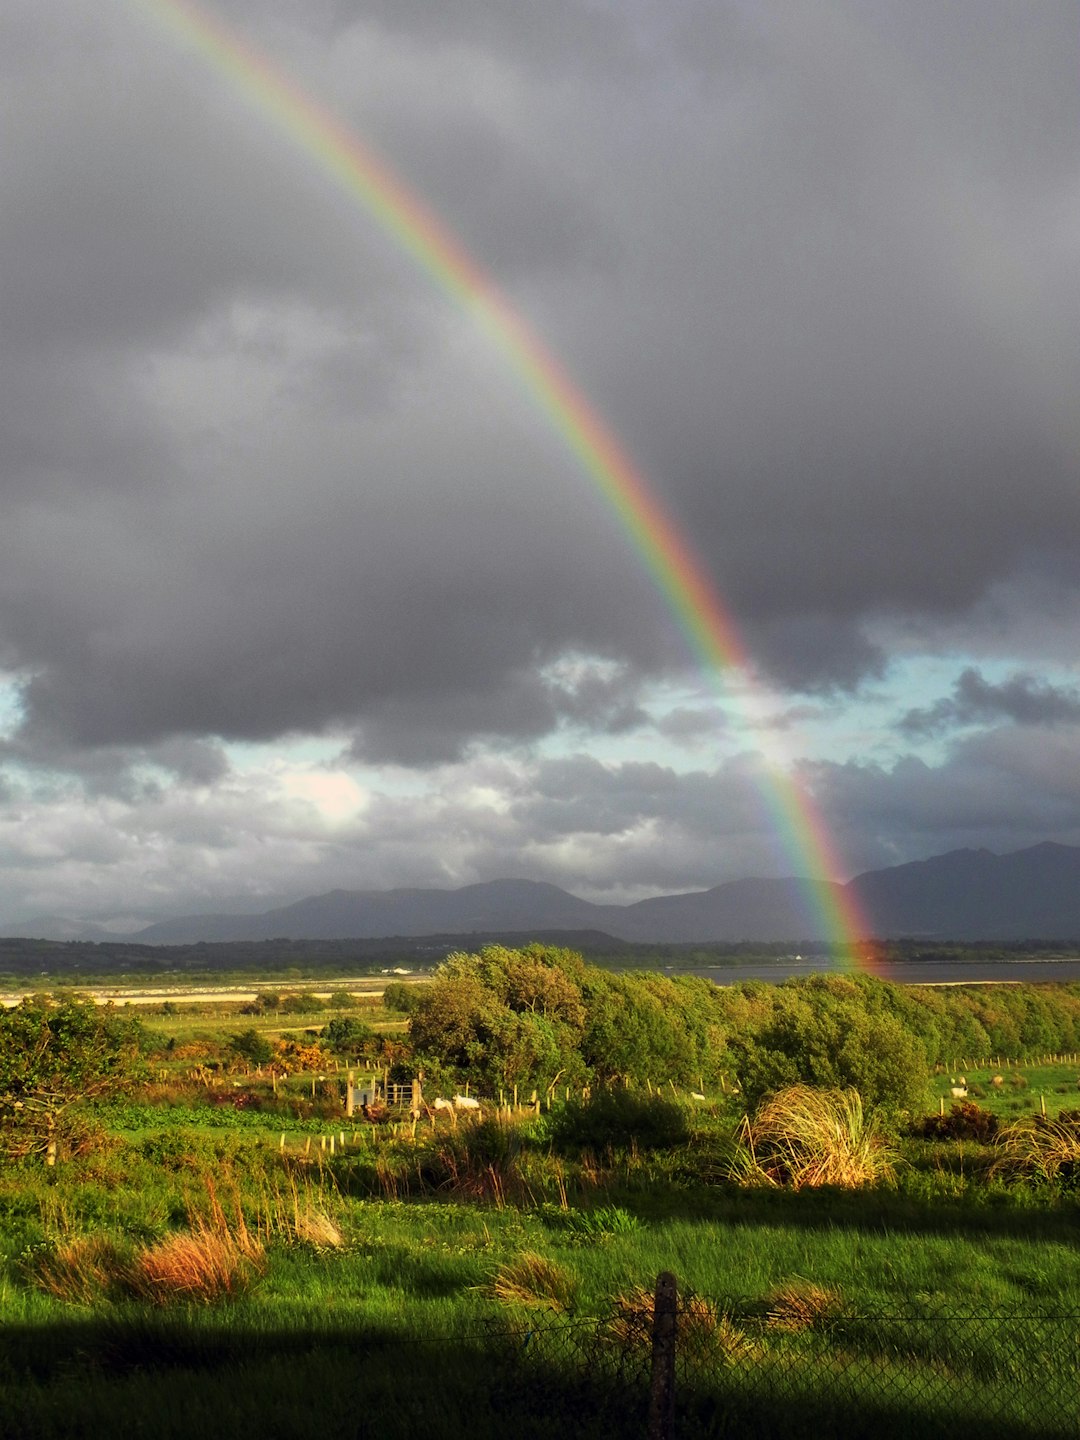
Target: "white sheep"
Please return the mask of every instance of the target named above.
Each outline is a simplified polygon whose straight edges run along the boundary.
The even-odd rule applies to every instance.
[[[965,1099],[968,1093],[966,1087],[956,1086],[952,1086],[950,1092],[953,1099]]]
[[[480,1102],[475,1098],[459,1094],[453,1097],[453,1104],[456,1109],[463,1110],[475,1111],[480,1109]]]

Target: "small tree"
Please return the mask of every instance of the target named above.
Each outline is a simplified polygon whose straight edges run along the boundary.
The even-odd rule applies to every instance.
[[[372,1029],[360,1021],[352,1017],[337,1017],[328,1022],[322,1033],[322,1041],[332,1052],[352,1057],[357,1057],[368,1052],[374,1044],[376,1037]]]
[[[259,1066],[269,1063],[273,1057],[273,1050],[267,1039],[254,1027],[234,1034],[230,1037],[230,1049],[237,1055],[249,1063]]]
[[[419,987],[408,985],[398,981],[388,983],[383,991],[382,1000],[384,1008],[400,1014],[411,1014],[419,997]]]
[[[310,992],[294,992],[282,996],[280,1008],[284,1014],[300,1014],[317,1013],[325,1008],[324,1002],[317,996]]]
[[[47,1164],[54,1165],[68,1110],[81,1100],[117,1089],[130,1075],[138,1054],[141,1031],[138,1023],[76,996],[57,1001],[43,994],[28,998],[12,1009],[0,1011],[0,1146],[10,1155],[44,1154]]]

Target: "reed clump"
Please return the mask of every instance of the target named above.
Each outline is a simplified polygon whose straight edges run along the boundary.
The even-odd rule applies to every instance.
[[[110,1237],[99,1236],[79,1236],[37,1246],[26,1256],[21,1267],[24,1275],[33,1285],[65,1303],[90,1306],[124,1287],[129,1269],[129,1259]]]
[[[773,1289],[766,1298],[766,1323],[769,1329],[789,1333],[799,1333],[820,1328],[839,1314],[843,1307],[843,1301],[838,1292],[801,1279],[787,1282]]]
[[[824,1090],[796,1084],[765,1099],[754,1117],[743,1119],[739,1150],[731,1162],[730,1175],[741,1183],[789,1187],[795,1190],[825,1186],[857,1188],[893,1178],[895,1157],[874,1114],[866,1111],[856,1090]]]
[[[570,1309],[575,1288],[572,1276],[559,1264],[533,1251],[524,1251],[514,1260],[500,1267],[485,1290],[490,1297],[508,1305],[547,1309],[558,1312]]]
[[[1018,1122],[1001,1131],[997,1141],[1001,1153],[992,1170],[1007,1177],[1058,1183],[1080,1179],[1080,1112],[1063,1112],[1055,1119],[1035,1118],[1034,1122]]]
[[[676,1323],[678,1352],[684,1362],[719,1361],[732,1364],[751,1358],[758,1353],[760,1346],[726,1314],[704,1297],[689,1293],[679,1297]],[[607,1338],[625,1351],[651,1349],[654,1312],[654,1293],[646,1287],[636,1286],[614,1297],[611,1316],[606,1328]]]

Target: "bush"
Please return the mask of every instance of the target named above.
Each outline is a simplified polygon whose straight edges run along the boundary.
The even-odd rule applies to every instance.
[[[230,1037],[229,1046],[233,1053],[251,1064],[259,1066],[269,1063],[273,1057],[273,1050],[268,1040],[255,1029],[251,1028],[243,1032],[235,1033]]]
[[[994,1114],[969,1101],[952,1104],[949,1115],[932,1115],[926,1117],[913,1127],[914,1133],[928,1139],[958,1140],[971,1140],[989,1144],[999,1132],[999,1120]]]
[[[284,1014],[304,1014],[321,1012],[325,1007],[324,1002],[317,996],[309,992],[302,992],[288,994],[281,998],[280,1009]]]
[[[355,1057],[368,1052],[376,1040],[375,1033],[366,1025],[353,1017],[338,1017],[328,1022],[322,1033],[322,1041],[333,1052]]]
[[[561,1151],[600,1150],[607,1146],[624,1147],[634,1144],[643,1149],[661,1149],[684,1143],[690,1137],[687,1115],[678,1104],[659,1095],[649,1095],[632,1089],[600,1089],[587,1100],[572,1099],[549,1113],[546,1126],[552,1142]]]

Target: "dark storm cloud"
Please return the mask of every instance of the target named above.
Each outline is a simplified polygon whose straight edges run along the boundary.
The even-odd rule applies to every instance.
[[[1009,720],[1025,725],[1048,726],[1080,723],[1080,692],[1073,688],[1056,687],[1027,674],[1016,674],[1000,684],[989,682],[976,668],[968,668],[956,679],[952,696],[943,698],[926,708],[909,710],[899,723],[901,731],[913,737],[936,734],[959,727]]]
[[[1051,4],[1023,17],[1007,3],[921,14],[866,5],[558,4],[320,4],[223,5],[227,15],[358,127],[446,216],[622,434],[688,535],[764,673],[797,692],[849,691],[888,672],[882,637],[965,633],[992,591],[1054,560],[1065,609],[1076,605],[1080,567],[1075,264],[1080,218],[1074,147],[1080,104],[1072,68],[1075,9]],[[428,764],[466,753],[472,741],[533,740],[567,726],[617,732],[643,723],[639,684],[684,670],[687,655],[630,545],[500,358],[381,232],[196,57],[118,12],[67,0],[7,13],[0,179],[0,313],[5,335],[0,411],[0,657],[25,685],[22,741],[56,753],[209,736],[262,739],[335,727],[357,737],[354,754]],[[567,655],[599,656],[625,676],[618,694],[545,679]]]
[[[586,663],[573,674],[559,678],[532,670],[502,676],[498,689],[485,690],[482,676],[456,694],[450,691],[419,704],[404,698],[374,704],[348,750],[349,757],[361,761],[384,761],[423,768],[461,759],[472,742],[500,743],[533,741],[563,726],[607,736],[624,733],[647,724],[649,716],[637,702],[638,679],[623,668],[612,673]]]

